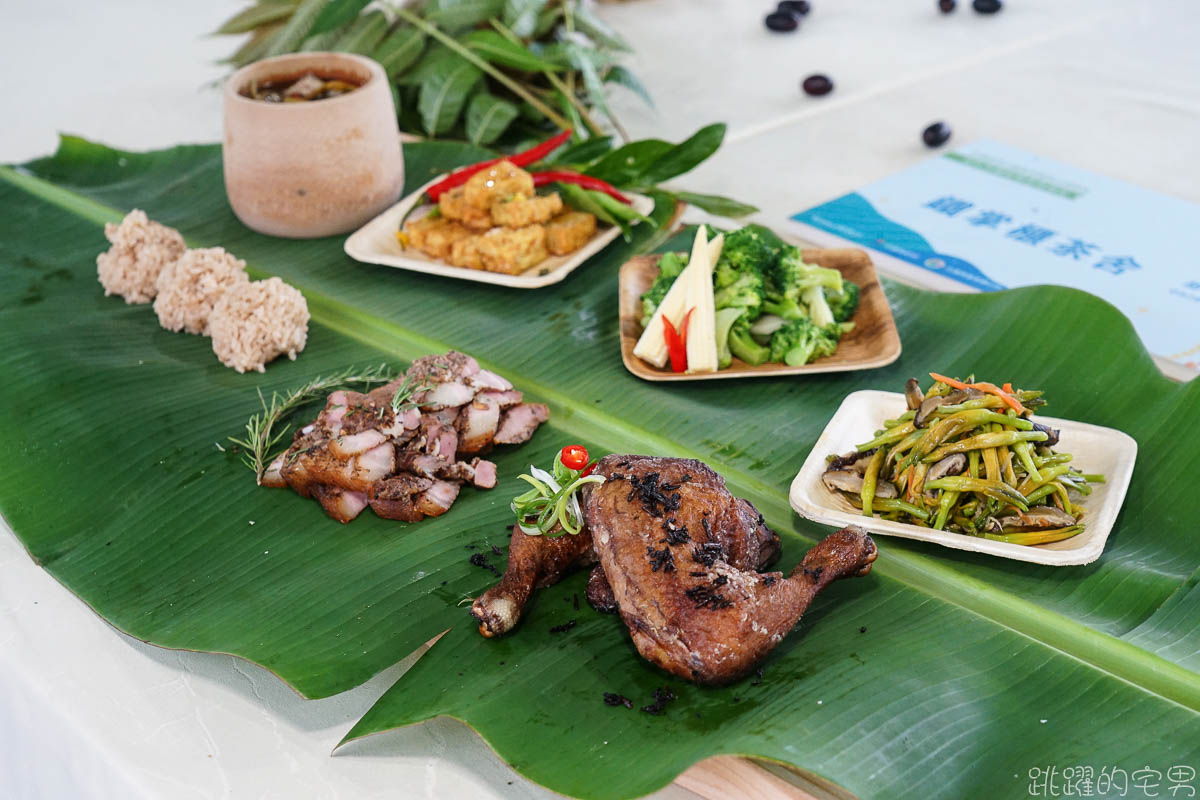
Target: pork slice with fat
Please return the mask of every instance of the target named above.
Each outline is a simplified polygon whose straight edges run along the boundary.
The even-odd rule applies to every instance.
[[[549,410],[545,404],[537,403],[529,403],[514,406],[506,411],[493,438],[494,442],[500,444],[518,444],[528,441],[539,426],[549,418]]]

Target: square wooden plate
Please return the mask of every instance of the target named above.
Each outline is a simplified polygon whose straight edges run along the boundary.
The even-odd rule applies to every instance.
[[[872,262],[865,251],[853,248],[827,249],[804,246],[802,253],[806,262],[837,269],[848,279],[861,286],[860,305],[852,319],[856,327],[842,338],[834,354],[798,367],[769,362],[754,367],[735,357],[731,366],[713,373],[694,374],[674,373],[668,367],[658,368],[634,356],[633,351],[642,332],[640,320],[642,316],[641,295],[650,287],[658,273],[658,255],[638,256],[622,266],[619,275],[619,299],[622,359],[627,369],[636,376],[651,381],[701,380],[781,376],[878,368],[894,362],[901,354],[901,343],[891,310]]]
[[[579,250],[563,256],[551,256],[520,274],[512,275],[454,266],[428,256],[413,248],[402,249],[396,238],[399,222],[410,209],[419,203],[428,187],[443,179],[444,175],[431,181],[382,213],[347,238],[343,249],[348,255],[358,261],[460,279],[526,289],[539,288],[559,282],[621,234],[617,227],[600,227],[590,240]],[[652,199],[641,195],[629,194],[633,206],[640,214],[649,215],[655,205]],[[418,219],[423,215],[419,212],[410,219]]]
[[[1037,421],[1061,431],[1060,449],[1075,456],[1071,464],[1086,472],[1104,474],[1106,483],[1094,485],[1092,494],[1079,500],[1086,512],[1084,532],[1066,540],[1040,545],[1018,545],[864,516],[840,494],[829,490],[819,478],[826,468],[826,456],[853,451],[856,444],[868,440],[884,419],[894,418],[906,410],[904,394],[866,390],[848,395],[824,430],[792,484],[788,498],[795,512],[816,522],[840,526],[856,524],[873,533],[929,541],[952,548],[986,553],[1022,561],[1058,566],[1088,564],[1100,557],[1123,502],[1136,461],[1137,445],[1133,438],[1118,430],[1065,419],[1033,417]]]

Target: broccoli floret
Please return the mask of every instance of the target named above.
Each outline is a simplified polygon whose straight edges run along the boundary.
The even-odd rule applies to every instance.
[[[718,349],[718,368],[723,369],[731,365],[732,359],[732,353],[730,348],[729,339],[731,328],[744,313],[744,309],[733,307],[718,309],[715,313],[715,321],[714,325]]]
[[[808,310],[810,318],[813,324],[819,327],[823,327],[833,324],[835,321],[833,313],[826,300],[824,289],[820,286],[811,286],[804,289],[802,293],[802,299]]]
[[[643,316],[640,324],[645,328],[677,277],[682,272],[688,261],[688,253],[665,253],[659,261],[659,273],[650,287],[642,296]]]
[[[750,332],[750,324],[743,313],[733,324],[729,332],[727,342],[732,355],[737,357],[748,364],[756,366],[767,361],[770,354],[768,348],[757,343],[753,338]]]
[[[748,316],[752,318],[758,316],[762,301],[762,279],[760,274],[756,272],[743,272],[738,275],[736,279],[729,283],[716,289],[714,296],[714,308],[718,310],[729,308],[748,309]]]
[[[748,225],[726,236],[717,268],[718,288],[722,285],[720,281],[724,274],[727,278],[729,272],[751,272],[764,273],[773,266],[784,243],[771,230],[759,225]],[[721,271],[724,264],[725,272]]]
[[[769,291],[787,297],[795,297],[800,291],[811,286],[818,285],[837,291],[841,289],[842,281],[841,273],[835,269],[826,268],[804,263],[800,249],[788,244],[783,249],[778,260],[771,271],[767,274]]]
[[[772,314],[788,320],[804,319],[808,317],[808,310],[799,302],[799,298],[781,297],[775,297],[764,300],[762,308],[765,313]]]
[[[770,346],[770,360],[783,362],[790,366],[799,366],[821,357],[832,355],[836,349],[841,332],[837,324],[817,326],[808,318],[789,321],[772,335]]]
[[[836,322],[845,322],[851,318],[859,305],[860,297],[860,287],[851,281],[844,280],[840,293],[829,289],[824,290],[825,296]]]

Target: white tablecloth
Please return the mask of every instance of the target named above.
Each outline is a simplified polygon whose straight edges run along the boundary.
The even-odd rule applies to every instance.
[[[988,18],[971,13],[967,0],[948,18],[936,13],[934,0],[814,0],[815,10],[796,35],[767,35],[760,20],[770,4],[709,0],[638,0],[604,6],[600,12],[635,44],[632,66],[657,100],[653,111],[627,96],[616,106],[633,135],[678,139],[711,120],[730,122],[728,141],[716,157],[676,183],[696,191],[729,194],[759,205],[768,224],[914,163],[928,155],[918,135],[934,119],[951,122],[956,142],[988,137],[1194,201],[1200,201],[1200,4],[1190,0],[1009,0],[1003,13]],[[6,526],[0,532],[0,796],[7,798],[221,798],[546,797],[550,794],[515,775],[468,728],[445,719],[370,738],[331,758],[331,747],[403,670],[395,667],[349,693],[322,701],[302,701],[268,672],[230,657],[168,651],[144,645],[113,630],[31,561]],[[52,151],[60,129],[133,150],[220,139],[220,97],[209,85],[225,72],[212,62],[231,51],[232,40],[202,38],[242,3],[0,1],[0,69],[6,80],[0,161],[18,161]],[[837,90],[821,100],[802,96],[798,81],[814,71],[831,75]],[[690,796],[673,786],[663,796]]]

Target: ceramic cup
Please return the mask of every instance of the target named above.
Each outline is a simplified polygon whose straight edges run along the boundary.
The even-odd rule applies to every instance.
[[[278,56],[253,63],[237,71],[226,83],[224,93],[224,176],[228,198],[237,217],[247,226],[266,235],[294,238],[312,238],[345,233],[358,227],[397,201],[403,188],[404,169],[396,114],[387,78],[381,66],[371,59],[346,53],[312,52]],[[309,72],[359,83],[360,87],[341,96],[308,102],[270,103],[245,97],[239,93],[252,82],[298,78]]]

